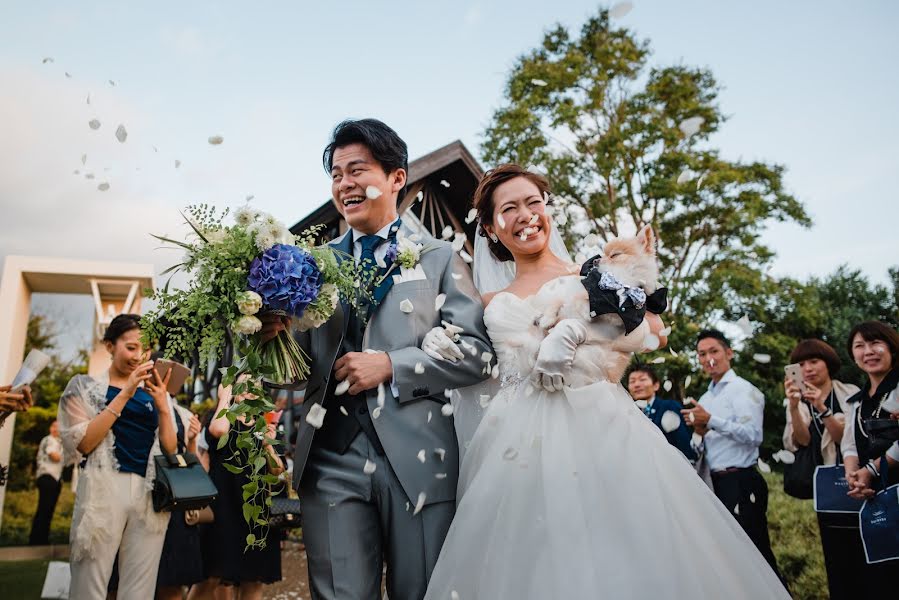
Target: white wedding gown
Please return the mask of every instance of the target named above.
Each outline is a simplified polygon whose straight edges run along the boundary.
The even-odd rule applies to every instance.
[[[509,293],[499,293],[485,310],[484,319],[499,362],[503,387],[489,404],[461,465],[458,509],[430,581],[426,600],[615,599],[789,599],[787,592],[742,529],[680,454],[641,412],[620,384],[606,381],[585,347],[576,355],[569,380],[574,385],[562,392],[538,391],[527,383],[544,333],[534,324],[548,306],[566,301],[564,277],[547,283],[537,295],[522,299]]]

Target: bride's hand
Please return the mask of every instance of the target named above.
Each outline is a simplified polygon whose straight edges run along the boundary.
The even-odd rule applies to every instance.
[[[577,347],[586,340],[587,330],[584,322],[577,319],[564,319],[553,327],[541,343],[534,369],[535,385],[551,392],[561,390],[565,383],[565,378],[570,370]]]
[[[458,360],[464,359],[464,354],[450,337],[445,329],[441,327],[435,327],[427,332],[423,338],[421,348],[427,355],[436,360],[448,361],[455,364]]]
[[[660,334],[660,332],[665,329],[665,325],[660,316],[656,314],[646,311],[645,319],[649,325],[651,333],[659,338],[659,347],[656,349],[661,349],[667,346],[668,337]]]

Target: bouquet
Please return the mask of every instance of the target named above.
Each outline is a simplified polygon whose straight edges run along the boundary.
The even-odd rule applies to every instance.
[[[193,356],[196,351],[201,364],[224,359],[232,364],[223,370],[223,386],[233,386],[232,395],[247,398],[218,415],[227,417],[232,426],[239,417],[251,427],[238,433],[226,468],[235,473],[245,473],[250,480],[243,486],[244,516],[250,526],[268,527],[262,515],[262,503],[270,504],[271,488],[280,481],[268,472],[268,455],[263,444],[279,443],[267,437],[265,414],[274,408],[263,387],[291,387],[309,376],[308,358],[290,331],[283,331],[264,344],[257,334],[263,326],[259,316],[267,312],[290,317],[295,328],[303,331],[321,326],[333,315],[341,299],[357,307],[367,293],[363,274],[352,260],[338,260],[337,250],[329,246],[315,246],[316,227],[296,236],[271,215],[246,206],[236,211],[233,224],[225,225],[229,210],[219,211],[206,205],[188,206],[185,218],[193,233],[184,241],[158,236],[153,237],[184,251],[184,260],[163,272],[163,276],[182,270],[192,274],[185,288],[169,291],[171,276],[161,292],[148,291],[148,296],[157,301],[156,308],[143,317],[141,324],[146,344],[162,341],[165,356]],[[266,541],[251,534],[247,539],[248,546],[264,546]],[[229,338],[234,340],[234,356],[223,356]],[[228,443],[228,435],[219,440],[220,448]]]

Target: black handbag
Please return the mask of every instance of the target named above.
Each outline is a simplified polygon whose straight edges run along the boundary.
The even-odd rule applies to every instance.
[[[268,520],[269,525],[276,529],[289,529],[296,528],[301,526],[301,508],[299,499],[284,497],[273,497]]]
[[[897,441],[899,441],[899,420],[879,418],[864,419],[864,431],[868,434],[870,446],[870,455],[882,455]]]
[[[800,447],[794,454],[795,459],[793,463],[784,465],[783,489],[786,494],[799,499],[813,499],[815,471],[818,466],[824,464],[821,449],[822,434],[818,430],[815,423],[813,409],[809,407],[812,417],[809,429],[810,439],[808,445]]]
[[[153,507],[156,512],[167,511],[183,511],[202,508],[216,499],[218,491],[196,456],[188,451],[172,455],[164,454],[154,456],[156,475],[152,492]]]

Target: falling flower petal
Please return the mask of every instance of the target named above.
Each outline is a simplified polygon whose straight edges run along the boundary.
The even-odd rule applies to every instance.
[[[689,375],[685,378],[684,385],[685,390],[691,385],[692,381],[692,379],[690,375]]]
[[[453,236],[454,231],[452,227],[448,225],[448,226],[444,227],[441,234],[442,239],[446,240]]]
[[[85,178],[90,180],[95,178],[94,174],[92,173],[85,173]]]
[[[176,159],[174,162],[175,169],[180,168],[181,164],[181,161]]]
[[[772,456],[776,460],[785,464],[793,464],[795,461],[795,454],[787,449],[780,450]]]
[[[464,277],[462,275],[454,272],[450,274],[454,280],[460,280]]]
[[[461,257],[465,263],[471,264],[473,261],[472,257],[464,250],[459,251],[460,258]]]
[[[652,364],[660,364],[664,363],[666,359],[665,359],[664,355],[656,358],[651,361]]]
[[[698,179],[696,185],[697,192],[700,188],[705,179],[709,172],[705,170],[702,174]]]
[[[422,363],[418,362],[419,363],[416,363],[414,368],[414,372],[419,375],[424,373],[425,369]]]
[[[423,507],[426,499],[426,495],[423,491],[418,496],[414,511],[413,512],[413,516],[418,514]]]
[[[445,403],[441,408],[441,412],[443,416],[448,417],[452,415],[454,411],[452,404],[448,403]]]
[[[453,392],[453,390],[451,389],[445,389],[444,392],[444,396],[449,399],[452,398]]]
[[[340,412],[345,416],[349,416],[348,412],[344,406],[342,404],[339,408]]]
[[[451,593],[451,600],[460,600],[460,597],[458,593],[454,590],[452,590]]]
[[[218,145],[222,144],[224,140],[223,136],[219,135],[213,135],[215,136],[210,136],[208,139],[208,143],[211,145]]]
[[[735,324],[741,331],[745,336],[749,336],[753,334],[753,326],[747,315],[744,314]]]
[[[491,374],[492,378],[497,379],[499,376],[499,365],[495,364],[492,369],[492,370]]]
[[[705,121],[703,117],[696,116],[684,120],[679,124],[679,128],[684,135],[689,138],[697,133],[704,122]]]
[[[51,57],[46,57],[42,59],[42,64],[53,63],[54,61],[55,60]]]
[[[586,247],[592,247],[599,246],[600,243],[599,238],[596,234],[591,233],[584,237],[583,241]]]
[[[740,514],[739,509],[739,505],[736,505],[733,511],[735,515],[739,515]]]
[[[680,174],[677,179],[677,184],[681,184],[685,183],[689,181],[695,177],[695,172],[689,169],[684,169]]]
[[[465,219],[466,224],[469,224],[473,222],[477,217],[477,210],[476,208],[472,208],[468,213]]]
[[[673,411],[668,410],[663,413],[661,420],[661,428],[667,433],[677,430],[680,427],[681,419],[679,415]]]
[[[429,410],[427,416],[427,422],[430,423],[432,419],[432,411]]]
[[[446,450],[438,447],[434,449],[434,452],[437,456],[441,462],[443,462],[445,458]]]
[[[531,83],[536,86],[543,87],[547,86],[548,85],[546,81],[539,79],[531,79]]]
[[[385,391],[385,387],[383,383],[378,385],[377,392],[377,404],[379,407],[383,407],[385,403],[386,392]]]
[[[511,447],[507,447],[503,453],[503,458],[506,460],[514,460],[518,455],[517,449]]]
[[[447,476],[447,474],[445,473],[435,473],[435,478],[440,479],[445,479]]]
[[[658,332],[658,335],[662,337],[667,337],[671,334],[672,328],[669,326],[664,328]]]
[[[767,364],[771,362],[771,355],[767,354],[758,353],[753,355],[753,359],[757,362],[761,364]]]
[[[644,400],[640,399],[642,400],[635,400],[634,403],[640,410],[644,410],[648,405],[648,401]]]
[[[672,356],[677,357],[678,355],[678,354],[673,348],[669,348],[669,350]]]
[[[417,454],[417,458],[421,463],[425,463],[426,459],[426,453],[424,449],[421,449]]]
[[[663,384],[663,387],[665,390],[667,392],[671,390],[673,386],[672,382],[669,380],[665,380]]]
[[[481,360],[486,363],[490,363],[491,362],[493,358],[493,354],[485,351],[481,355]]]
[[[771,471],[771,467],[760,458],[758,458],[757,463],[758,469],[764,473],[770,473]]]
[[[491,396],[486,394],[481,394],[479,397],[479,403],[482,408],[486,408],[490,401],[491,400]]]
[[[323,408],[321,404],[314,402],[305,418],[305,421],[314,428],[318,429],[322,427],[323,422],[327,409]]]
[[[115,137],[120,143],[124,143],[126,140],[128,135],[124,125],[120,124],[117,128],[115,132]]]
[[[91,94],[89,93],[86,98],[86,104],[90,105],[91,103]]]
[[[756,498],[754,493],[750,493],[750,494],[749,498],[751,503],[755,503],[756,502]]]
[[[86,164],[87,157],[87,154],[82,154],[81,159],[82,166]]]
[[[70,73],[68,72],[64,72],[64,74],[66,78],[70,78],[72,77]]]
[[[448,188],[450,187],[450,183],[449,182],[445,180],[441,180],[440,183],[443,187]]]
[[[108,182],[103,182],[99,184],[97,189],[100,191],[105,191],[109,190],[110,186]]]
[[[363,474],[370,475],[376,471],[377,465],[372,461],[367,458],[363,468]]]
[[[408,298],[401,301],[399,307],[402,312],[408,314],[413,313],[414,307],[411,301]]]
[[[454,252],[460,252],[464,247],[467,239],[464,233],[461,232],[457,232],[454,234],[454,238],[451,244]]]
[[[630,13],[633,8],[633,3],[628,1],[616,3],[609,10],[609,17],[615,19],[621,18],[625,16]]]
[[[416,196],[417,201],[419,201],[420,202],[423,198],[423,191],[419,191]]]
[[[114,87],[116,86],[116,82],[113,80],[108,80],[108,82],[110,85],[110,86]]]
[[[365,191],[366,193],[366,197],[370,199],[376,199],[382,196],[383,192],[374,185],[367,186]]]
[[[381,413],[382,409],[382,407],[378,406],[373,409],[371,413],[372,419],[378,419]]]
[[[435,298],[435,311],[439,311],[445,303],[446,299],[446,294],[442,293]]]
[[[100,121],[96,119],[91,119],[88,124],[91,129],[95,130],[99,129],[101,125]]]
[[[387,265],[384,257],[377,256],[376,258],[375,256],[375,261],[378,267],[382,269],[386,269]]]
[[[345,380],[338,383],[334,391],[334,395],[338,396],[346,393],[350,386],[349,380]]]
[[[643,345],[646,350],[652,351],[657,350],[660,346],[661,342],[658,336],[651,334],[647,334],[644,338]]]
[[[502,215],[501,214],[497,216],[497,222],[499,225],[501,229],[505,229],[506,225],[506,223]]]

